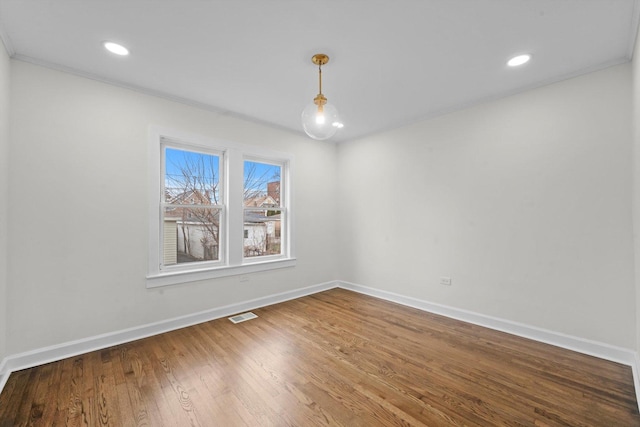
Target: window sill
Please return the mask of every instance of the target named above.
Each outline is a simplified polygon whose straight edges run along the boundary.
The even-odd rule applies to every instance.
[[[296,258],[288,258],[286,259],[272,260],[261,262],[256,262],[235,266],[226,266],[180,271],[164,272],[147,275],[146,288],[153,288],[191,282],[210,279],[267,271],[276,269],[294,267],[296,264]]]

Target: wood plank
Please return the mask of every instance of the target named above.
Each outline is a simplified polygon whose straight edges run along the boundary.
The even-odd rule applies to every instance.
[[[504,425],[535,426],[640,426],[640,420],[630,367],[499,332],[340,289],[335,289],[253,311],[260,317],[237,325],[222,319],[13,373],[0,396],[0,427],[25,425],[36,426],[270,426],[431,426],[435,425],[466,426]]]

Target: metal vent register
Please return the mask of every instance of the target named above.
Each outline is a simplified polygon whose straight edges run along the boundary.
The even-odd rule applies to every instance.
[[[229,317],[229,320],[235,324],[249,320],[253,319],[258,317],[258,316],[251,312],[245,312],[247,313],[240,314],[235,316]]]

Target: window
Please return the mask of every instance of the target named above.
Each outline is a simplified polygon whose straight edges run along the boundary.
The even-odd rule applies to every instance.
[[[154,127],[150,133],[149,268],[146,287],[151,287],[294,266],[291,200],[291,175],[292,155],[223,141],[215,141]]]
[[[245,258],[277,256],[282,254],[282,241],[281,237],[282,221],[286,219],[281,196],[281,178],[283,166],[279,164],[250,160],[244,160],[244,189],[243,193],[244,217],[244,239],[243,250]]]
[[[165,268],[185,263],[219,261],[221,240],[220,225],[223,218],[223,209],[220,176],[220,163],[221,153],[214,151],[206,151],[202,148],[197,151],[165,140],[161,145],[162,153],[163,176],[161,182],[163,199],[161,208],[162,236],[161,240],[163,258],[161,267]]]

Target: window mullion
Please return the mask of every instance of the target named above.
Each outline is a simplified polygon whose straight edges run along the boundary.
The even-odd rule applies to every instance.
[[[241,265],[243,260],[242,256],[243,252],[243,227],[244,223],[243,216],[243,153],[237,150],[229,149],[227,152],[227,183],[228,187],[227,196],[228,197],[227,204],[228,211],[227,220],[227,241],[229,265]]]

